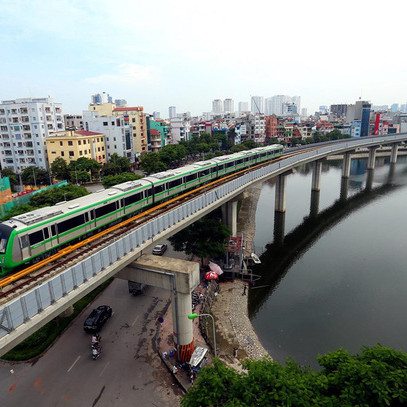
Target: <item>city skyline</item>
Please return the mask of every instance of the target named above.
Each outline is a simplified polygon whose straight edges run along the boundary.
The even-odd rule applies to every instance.
[[[7,1],[2,4],[0,42],[5,60],[0,69],[2,82],[0,100],[51,95],[56,102],[62,103],[64,113],[78,114],[87,108],[91,95],[104,91],[114,98],[123,98],[132,106],[143,105],[146,112],[160,111],[164,118],[170,106],[176,106],[177,111],[191,111],[194,116],[209,111],[213,99],[233,99],[236,107],[239,102],[250,102],[252,96],[301,95],[301,104],[311,115],[320,105],[349,104],[360,98],[376,105],[404,104],[407,100],[407,86],[404,80],[407,58],[401,51],[401,39],[404,38],[402,11],[386,19],[381,10],[364,1],[357,3],[346,0],[339,6],[317,0],[272,4],[258,0],[243,12],[235,2],[225,1],[221,3],[210,0],[198,10],[191,9],[190,3],[183,0],[172,2],[156,0],[144,5],[123,0],[118,6],[103,0],[96,3],[61,0],[57,2],[46,1]],[[236,29],[234,38],[226,43],[233,29],[226,21],[239,21],[245,30]],[[400,1],[396,0],[394,6],[400,11],[407,7]],[[270,14],[286,16],[270,23]],[[318,18],[318,24],[303,24],[311,18]],[[380,20],[380,33],[373,27]],[[386,31],[393,33],[390,40],[384,35]],[[285,59],[280,57],[285,48]]]

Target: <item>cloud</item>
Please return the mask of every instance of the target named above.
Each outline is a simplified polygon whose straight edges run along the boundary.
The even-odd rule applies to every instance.
[[[155,66],[145,66],[137,64],[119,64],[115,70],[115,73],[104,73],[94,77],[86,78],[85,81],[92,84],[100,84],[104,85],[115,84],[125,84],[130,85],[152,83],[157,84],[160,80],[160,72]]]

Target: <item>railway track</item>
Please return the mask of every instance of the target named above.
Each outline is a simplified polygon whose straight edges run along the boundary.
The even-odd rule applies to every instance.
[[[129,233],[147,222],[151,219],[173,209],[175,207],[195,198],[196,196],[207,192],[225,183],[246,173],[267,165],[271,163],[267,162],[234,173],[194,189],[133,216],[73,245],[63,248],[59,252],[7,277],[0,279],[0,305],[20,295],[22,292],[41,284],[46,280],[58,274],[89,255],[107,246],[113,241]],[[301,150],[302,151],[286,153],[272,162],[279,161],[285,158],[305,152]],[[316,148],[310,148],[306,150],[313,150]]]

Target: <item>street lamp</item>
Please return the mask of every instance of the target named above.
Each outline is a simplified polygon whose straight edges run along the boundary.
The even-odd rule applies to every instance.
[[[217,357],[216,340],[215,324],[213,316],[210,314],[199,314],[193,313],[188,315],[188,319],[192,320],[198,317],[204,316],[208,316],[211,317],[213,326],[213,330],[214,346],[214,353],[215,357]]]

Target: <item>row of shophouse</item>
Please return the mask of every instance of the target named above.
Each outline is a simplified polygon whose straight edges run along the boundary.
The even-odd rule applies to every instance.
[[[102,164],[107,163],[114,153],[127,158],[135,169],[142,154],[160,151],[165,145],[178,143],[182,140],[190,140],[193,135],[220,132],[227,133],[235,145],[249,139],[261,144],[274,138],[290,144],[293,139],[303,140],[311,137],[317,133],[324,135],[334,130],[355,137],[377,134],[389,134],[407,130],[407,114],[390,115],[385,112],[373,112],[368,102],[359,101],[352,105],[338,105],[341,109],[331,106],[331,113],[317,114],[306,119],[291,115],[284,117],[247,112],[239,117],[228,114],[219,115],[211,118],[195,117],[185,114],[165,120],[146,113],[142,106],[128,107],[122,99],[120,104],[107,100],[101,102],[94,99],[82,115],[62,115],[62,105],[48,98],[29,98],[4,101],[0,104],[0,168],[11,168],[18,174],[27,167],[34,166],[48,170],[55,158],[62,157],[68,162],[84,157],[94,159]]]

